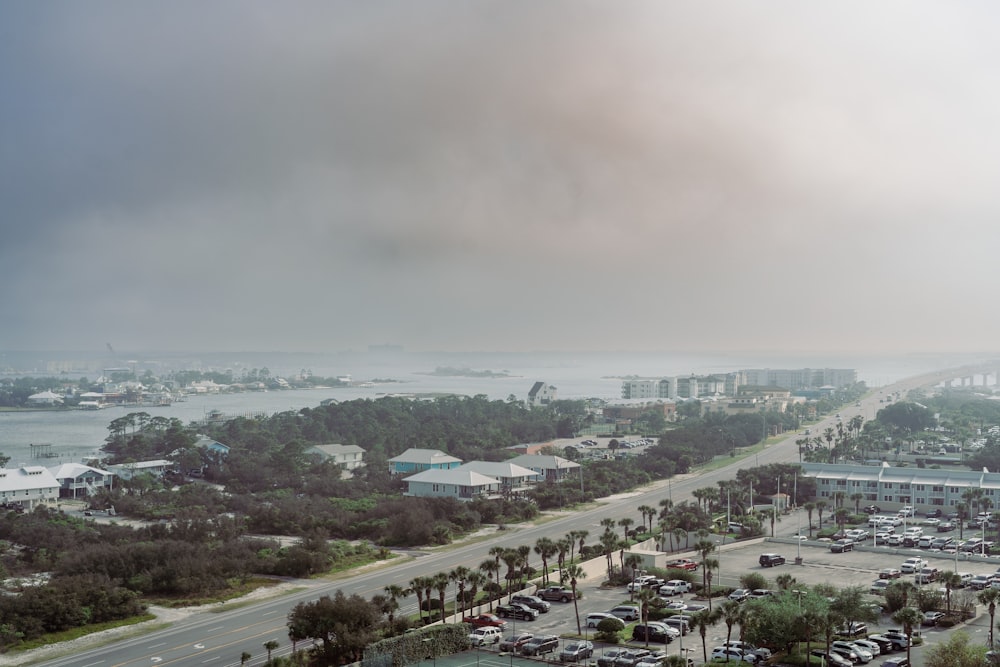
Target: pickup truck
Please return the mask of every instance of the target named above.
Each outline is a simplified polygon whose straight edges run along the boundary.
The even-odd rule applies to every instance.
[[[463,622],[471,625],[474,627],[490,627],[505,628],[507,623],[494,614],[483,614],[476,616],[472,616],[463,618]]]
[[[668,562],[664,565],[668,569],[680,569],[689,571],[697,570],[699,566],[698,563],[690,559],[680,559]]]
[[[575,597],[572,589],[562,586],[551,586],[537,592],[535,596],[547,601],[559,601],[565,603],[572,601]]]
[[[497,608],[497,614],[502,618],[513,618],[517,620],[536,620],[540,612],[523,604],[517,603],[510,603]]]

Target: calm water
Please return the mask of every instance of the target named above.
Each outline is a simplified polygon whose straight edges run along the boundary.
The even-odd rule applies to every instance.
[[[0,413],[0,452],[11,457],[10,466],[34,463],[52,465],[97,455],[111,421],[130,412],[145,411],[152,415],[181,419],[185,423],[202,419],[210,409],[229,414],[256,412],[273,413],[317,406],[325,399],[348,400],[379,397],[389,393],[419,393],[438,392],[479,395],[502,401],[511,395],[524,399],[535,380],[555,385],[560,399],[595,397],[610,399],[619,397],[622,375],[655,376],[724,372],[742,368],[833,367],[858,369],[860,379],[877,387],[917,373],[976,361],[976,357],[949,356],[900,357],[896,359],[847,357],[739,355],[621,354],[495,354],[398,354],[391,357],[366,355],[281,356],[278,362],[259,359],[256,367],[267,366],[273,375],[292,375],[305,367],[321,378],[351,374],[356,382],[388,377],[399,382],[379,384],[369,389],[360,387],[194,396],[165,408],[112,408],[94,411]],[[425,374],[440,366],[507,372],[512,377],[496,378],[437,377]],[[32,461],[30,444],[50,444],[54,458]]]

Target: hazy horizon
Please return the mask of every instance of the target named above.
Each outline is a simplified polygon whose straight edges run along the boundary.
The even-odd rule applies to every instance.
[[[1,350],[192,350],[364,351],[369,344],[392,343],[412,352],[639,352],[867,355],[963,355],[1000,349],[1000,310],[990,306],[1000,274],[1000,203],[994,177],[1000,170],[1000,45],[992,34],[1000,7],[982,2],[703,3],[457,0],[269,3],[262,0],[149,4],[99,0],[86,3],[5,3],[0,6],[0,78],[6,94],[0,112],[0,198]]]

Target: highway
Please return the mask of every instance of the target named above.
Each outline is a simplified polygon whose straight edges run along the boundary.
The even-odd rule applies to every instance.
[[[237,601],[192,614],[161,629],[153,629],[136,636],[82,649],[66,647],[67,653],[59,657],[43,658],[38,653],[4,657],[0,665],[40,664],[49,667],[163,667],[228,667],[239,664],[243,651],[253,656],[248,665],[260,665],[267,661],[263,643],[273,639],[280,644],[273,656],[287,655],[292,647],[287,636],[286,617],[295,604],[339,591],[369,598],[391,583],[405,587],[412,578],[452,569],[460,565],[476,569],[494,545],[513,546],[532,545],[541,537],[560,538],[571,530],[588,530],[590,544],[602,533],[601,519],[636,518],[638,505],[658,506],[659,500],[669,497],[675,502],[694,499],[691,491],[733,478],[741,467],[798,461],[797,433],[790,433],[748,458],[736,457],[731,464],[708,472],[677,476],[668,482],[659,482],[639,492],[601,501],[591,508],[565,515],[556,514],[528,526],[512,526],[482,540],[439,550],[429,550],[418,556],[333,581],[303,581],[301,590],[271,599],[242,605]],[[943,372],[913,378],[876,390],[858,406],[845,407],[840,413],[845,422],[858,413],[868,419],[878,410],[880,396],[909,389],[941,381]],[[416,599],[411,597],[403,601],[400,614],[416,613]],[[833,416],[810,426],[815,434],[837,422]],[[584,591],[600,582],[579,582]],[[539,558],[532,554],[536,566]]]

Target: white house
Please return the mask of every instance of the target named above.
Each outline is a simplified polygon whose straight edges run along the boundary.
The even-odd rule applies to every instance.
[[[405,474],[436,469],[446,470],[456,468],[461,464],[463,460],[436,449],[409,448],[401,454],[388,460],[391,466],[390,474]]]
[[[18,505],[29,510],[40,503],[53,502],[59,498],[59,483],[49,470],[41,466],[24,466],[16,469],[0,469],[0,504],[7,505]]]
[[[174,469],[174,464],[166,460],[152,460],[146,461],[111,465],[107,466],[108,470],[123,480],[130,480],[134,477],[140,474],[149,474],[160,479],[168,470]]]
[[[403,495],[421,497],[450,497],[465,501],[480,497],[498,494],[502,483],[496,479],[471,470],[458,470],[429,469],[403,479],[407,483],[408,489]]]
[[[62,405],[63,401],[63,397],[51,391],[48,390],[41,392],[30,395],[27,399],[27,402],[32,405],[43,406],[51,406]]]
[[[526,489],[537,476],[535,471],[508,461],[501,462],[471,461],[460,465],[455,471],[471,471],[498,480],[500,484],[499,491],[505,494],[517,493]]]
[[[579,475],[580,464],[556,455],[523,454],[509,460],[510,463],[535,471],[537,476],[531,480],[536,482],[547,481],[557,482],[571,477],[577,479]]]
[[[101,488],[112,488],[114,473],[78,463],[67,463],[47,469],[60,485],[59,495],[63,498],[86,498]]]
[[[554,385],[549,385],[543,382],[535,382],[529,391],[527,403],[529,407],[538,407],[547,405],[556,399],[557,393],[557,389]]]
[[[318,456],[323,461],[331,461],[341,466],[346,470],[354,470],[364,465],[364,458],[365,450],[357,445],[329,444],[316,445],[307,449],[305,454]]]

